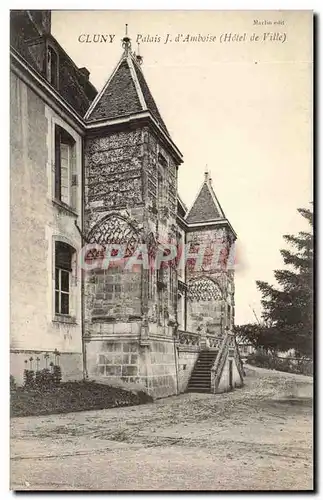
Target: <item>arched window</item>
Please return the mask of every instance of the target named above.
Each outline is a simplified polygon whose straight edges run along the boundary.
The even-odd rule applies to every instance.
[[[64,315],[70,315],[71,311],[72,268],[72,259],[75,251],[73,247],[63,242],[57,241],[55,244],[55,314]]]

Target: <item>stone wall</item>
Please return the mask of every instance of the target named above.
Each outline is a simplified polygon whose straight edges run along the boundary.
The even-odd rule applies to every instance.
[[[178,347],[178,392],[181,393],[185,392],[191,375],[199,354],[199,348],[192,348]]]
[[[126,382],[136,382],[144,384],[150,393],[157,397],[168,396],[177,392],[175,357],[172,336],[176,320],[177,300],[177,276],[175,266],[166,265],[158,271],[155,265],[146,270],[140,265],[126,269],[129,261],[141,244],[145,244],[152,259],[156,258],[157,243],[176,241],[177,233],[176,219],[177,199],[177,170],[174,160],[148,127],[118,132],[103,132],[99,135],[86,138],[85,145],[85,230],[88,241],[104,246],[112,243],[124,244],[127,251],[126,258],[114,265],[88,271],[84,275],[86,360],[88,377],[120,378]],[[133,353],[127,361],[129,341]],[[136,363],[129,362],[136,357]]]
[[[141,346],[138,339],[123,339],[119,337],[115,339],[110,338],[107,340],[93,340],[86,342],[86,353],[87,375],[89,379],[94,378],[103,378],[108,381],[112,382],[120,378],[123,382],[138,383],[146,387],[148,392],[157,398],[176,394],[177,388],[175,359],[173,342],[167,342],[152,340],[149,345]]]
[[[226,326],[233,325],[234,311],[234,294],[233,271],[222,264],[224,257],[230,251],[232,240],[227,228],[213,226],[209,229],[202,229],[190,230],[186,236],[186,242],[190,245],[189,252],[196,255],[197,259],[192,258],[188,260],[186,272],[188,290],[187,297],[187,330],[195,332],[199,329],[215,335],[220,334]],[[199,260],[199,252],[203,257]],[[200,252],[205,249],[204,254]]]
[[[164,397],[176,394],[177,392],[176,370],[174,344],[172,340],[167,341],[151,340],[149,348],[147,352],[147,384],[148,392],[157,398]]]
[[[116,379],[120,379],[125,382],[146,383],[146,368],[145,349],[140,347],[138,341],[114,339],[110,339],[106,340],[100,340],[86,342],[87,370],[87,375],[90,379],[98,377],[113,381]]]
[[[54,295],[55,241],[63,241],[69,243],[77,252],[81,247],[81,239],[74,223],[82,224],[81,199],[82,184],[81,179],[81,138],[78,132],[69,126],[24,83],[13,72],[11,76],[10,109],[10,160],[11,244],[10,252],[11,270],[11,312],[11,329],[10,342],[13,359],[12,368],[17,377],[21,379],[24,367],[21,358],[25,359],[25,352],[30,352],[28,359],[35,352],[52,352],[56,349],[76,360],[62,368],[64,377],[75,376],[82,377],[81,302],[81,284],[80,277],[75,266],[72,279],[73,299],[73,316],[63,321],[55,316]],[[64,127],[75,139],[77,160],[75,173],[77,180],[76,206],[73,211],[56,203],[53,196],[54,158],[54,127],[56,123]],[[78,366],[77,371],[72,365]]]
[[[55,359],[54,353],[50,351],[37,351],[30,349],[31,350],[12,351],[10,354],[10,374],[14,376],[16,384],[20,386],[25,382],[23,377],[25,368],[30,368],[30,358],[33,357],[32,365],[33,369],[36,370],[36,359],[39,358],[39,369],[42,369],[46,367],[44,355],[49,355],[48,364]],[[83,379],[83,361],[81,353],[60,353],[59,362],[62,372],[62,382],[78,380]],[[27,360],[27,364],[24,362]]]
[[[177,208],[177,168],[173,158],[161,144],[153,133],[146,128],[144,132],[145,144],[144,171],[144,190],[147,209],[144,224],[151,246],[158,244],[177,243],[177,224],[176,220]],[[173,332],[172,328],[176,320],[177,304],[177,272],[174,260],[172,265],[166,261],[161,267],[161,271],[151,270],[148,277],[149,284],[148,297],[148,316],[149,322],[157,323],[159,334],[167,336]]]
[[[85,281],[84,289],[85,297],[85,336],[91,335],[93,328],[93,320],[105,322],[130,321],[135,317],[141,320],[142,310],[142,292],[141,288],[142,276],[142,270],[140,266],[135,269],[125,270],[125,266],[129,258],[142,242],[143,214],[143,202],[142,169],[144,150],[143,132],[141,128],[125,132],[104,133],[100,136],[88,137],[85,142],[85,219],[84,224],[86,237],[90,243],[98,243],[104,247],[109,244],[119,244],[124,245],[126,258],[119,259],[113,267],[109,264],[103,269],[95,269],[84,273]]]
[[[216,390],[217,393],[225,392],[230,390],[236,387],[240,387],[243,385],[243,381],[242,381],[234,358],[228,356],[225,362],[220,380],[220,381]],[[230,387],[230,363],[232,363],[232,387]]]

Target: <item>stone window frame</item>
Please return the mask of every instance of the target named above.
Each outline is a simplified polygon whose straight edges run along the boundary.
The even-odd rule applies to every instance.
[[[73,324],[78,324],[77,304],[78,294],[78,277],[77,260],[78,250],[75,244],[68,238],[62,235],[53,235],[52,238],[52,321],[55,322]],[[69,281],[69,314],[64,314],[56,312],[55,301],[56,285],[55,281],[56,275],[56,244],[61,244],[59,243],[67,245],[71,248],[71,267]]]
[[[61,125],[55,124],[55,173],[54,196],[55,200],[62,204],[75,210],[76,206],[76,195],[75,191],[76,185],[76,142],[72,135],[64,128]],[[62,145],[67,146],[68,163],[67,166],[67,190],[68,188],[67,200],[63,199],[62,189],[63,187],[62,182],[63,178],[62,173]]]
[[[70,215],[79,217],[82,212],[81,200],[82,196],[81,191],[82,185],[82,137],[71,127],[59,117],[53,114],[53,112],[49,107],[49,112],[47,112],[47,117],[49,124],[48,150],[49,152],[49,162],[51,169],[51,174],[49,182],[49,195],[54,205],[65,210]],[[56,173],[56,157],[57,153],[56,144],[57,139],[55,136],[56,127],[60,127],[64,132],[70,136],[74,143],[73,162],[73,166],[70,179],[71,183],[71,189],[70,204],[67,204],[57,198],[56,193],[56,183],[55,179]]]

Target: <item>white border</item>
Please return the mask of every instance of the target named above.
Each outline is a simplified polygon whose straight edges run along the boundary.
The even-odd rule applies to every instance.
[[[0,292],[1,296],[2,312],[0,316],[2,347],[2,360],[0,364],[2,379],[1,389],[3,405],[8,400],[9,384],[9,368],[8,364],[9,340],[9,268],[8,264],[9,260],[9,168],[5,166],[9,164],[9,144],[7,131],[9,130],[9,88],[7,84],[8,80],[5,77],[1,79],[2,119],[4,130],[1,135],[3,164],[2,165],[2,180],[0,187],[2,233],[8,241],[4,241],[1,247],[1,262],[3,262],[3,268]],[[176,0],[155,0],[155,2],[126,0],[110,0],[108,4],[102,1],[92,0],[91,5],[93,9],[138,10],[182,10],[205,10],[209,9],[216,10],[313,10],[320,14],[322,10],[322,1],[294,0],[263,0],[260,4],[259,0],[250,0],[243,2],[236,0],[198,0],[188,0],[184,1]],[[9,69],[9,57],[8,44],[9,36],[8,9],[47,9],[67,9],[88,10],[89,3],[82,0],[71,2],[60,0],[48,2],[18,0],[12,0],[8,6],[5,1],[1,4],[0,31],[2,42],[0,46],[1,61],[1,68]],[[1,472],[1,487],[2,498],[7,498],[13,494],[8,492],[9,478],[9,434],[3,433],[1,450],[3,454]],[[9,415],[7,410],[1,414],[2,429],[9,429]],[[322,475],[323,460],[318,460],[316,474],[317,482],[319,488]],[[319,238],[323,239],[322,220],[322,215],[319,224]],[[322,144],[322,126],[317,137],[317,144]],[[323,310],[323,294],[319,298],[318,310]],[[321,49],[318,53],[318,67],[322,68]],[[322,273],[323,273],[321,265],[317,284],[321,284]],[[319,354],[322,358],[323,341],[319,345]],[[318,196],[316,210],[320,212],[320,201]],[[276,494],[274,498],[284,498],[286,494]],[[319,40],[315,41],[318,47],[322,36],[318,32]],[[318,175],[317,180],[322,192],[321,179]],[[110,497],[119,497],[118,493],[109,493]],[[321,100],[319,104],[318,116],[321,116]],[[49,496],[45,494],[37,494],[36,498]],[[323,248],[322,240],[318,242],[319,248]],[[172,498],[175,494],[167,493],[168,498]],[[82,498],[82,492],[73,498]],[[318,320],[317,330],[320,334],[320,325]],[[300,493],[297,498],[307,495]],[[317,79],[321,82],[320,72]],[[259,493],[255,496],[265,496]],[[34,498],[31,493],[28,498]],[[183,496],[189,498],[191,494]],[[154,493],[144,496],[148,497]],[[231,497],[230,493],[226,498]]]

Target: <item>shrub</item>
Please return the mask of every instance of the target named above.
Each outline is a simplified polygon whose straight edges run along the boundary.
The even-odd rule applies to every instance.
[[[53,382],[55,386],[58,386],[60,384],[62,377],[61,369],[59,365],[54,365],[53,370],[53,374],[52,372],[53,378]]]
[[[10,375],[10,391],[14,391],[18,388],[17,387],[14,376]]]
[[[38,387],[38,388],[45,389],[49,389],[54,385],[53,382],[53,375],[49,369],[48,368],[44,368],[39,372]]]
[[[266,353],[262,351],[256,351],[248,356],[247,359],[247,363],[251,364],[252,365],[261,367],[266,368],[273,368],[273,356],[270,354]]]
[[[297,359],[290,356],[284,357],[277,357],[272,354],[262,351],[258,351],[247,356],[247,361],[250,365],[286,372],[293,373],[297,373],[307,375],[313,375],[313,366],[312,361],[306,358],[301,358]]]
[[[24,388],[28,390],[33,389],[35,385],[35,372],[32,370],[25,369],[24,372]]]
[[[60,385],[62,377],[61,368],[57,365],[51,364],[51,369],[45,368],[41,370],[34,371],[25,369],[24,372],[24,386],[23,386],[25,390],[41,390],[39,391],[49,390]]]

